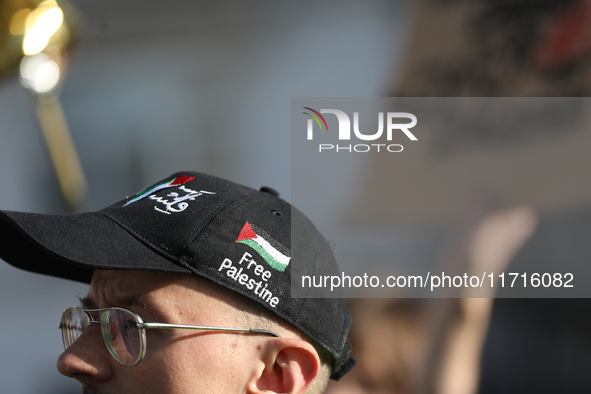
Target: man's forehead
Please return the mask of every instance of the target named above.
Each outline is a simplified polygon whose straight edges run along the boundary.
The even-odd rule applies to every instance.
[[[235,318],[241,304],[235,293],[199,276],[142,271],[105,271],[97,270],[94,274],[89,295],[81,300],[82,307],[90,309],[119,306],[138,312],[147,311],[151,314],[145,318],[181,324],[191,323],[198,324],[231,324]]]
[[[89,296],[94,301],[101,296],[109,298],[109,301],[113,301],[137,303],[138,299],[146,303],[155,295],[162,301],[162,297],[181,298],[185,299],[189,297],[194,299],[203,297],[227,300],[229,291],[210,281],[194,275],[189,275],[149,271],[113,270],[96,270],[93,275]]]
[[[186,286],[186,282],[194,280],[186,275],[182,275],[159,272],[119,270],[96,270],[93,275],[90,290],[87,299],[93,302],[97,303],[104,298],[108,301],[119,306],[125,306],[134,305],[145,302],[149,295],[156,292],[160,294],[171,293],[175,291],[176,285]]]

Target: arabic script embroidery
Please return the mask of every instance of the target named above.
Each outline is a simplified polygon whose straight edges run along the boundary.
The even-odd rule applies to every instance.
[[[183,191],[187,194],[183,194],[175,192],[168,193],[165,197],[156,196],[155,194],[150,195],[148,198],[164,206],[164,210],[157,205],[153,208],[160,212],[167,214],[182,212],[189,207],[189,201],[194,201],[196,197],[198,197],[204,194],[214,194],[216,193],[202,190],[197,191],[188,188],[182,185],[178,189],[179,191]],[[166,198],[170,196],[170,199]]]

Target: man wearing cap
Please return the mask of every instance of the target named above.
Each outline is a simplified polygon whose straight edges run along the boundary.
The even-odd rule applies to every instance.
[[[347,337],[351,318],[340,298],[291,298],[291,268],[299,273],[338,272],[332,252],[324,239],[308,219],[269,188],[258,191],[218,178],[198,173],[176,173],[132,197],[99,211],[72,215],[46,215],[18,212],[0,211],[0,258],[21,269],[88,283],[91,289],[79,306],[65,309],[60,324],[65,349],[57,363],[60,373],[79,380],[85,393],[322,393],[330,377],[337,380],[354,366]]]

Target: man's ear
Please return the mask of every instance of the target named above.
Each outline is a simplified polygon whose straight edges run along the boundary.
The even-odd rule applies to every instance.
[[[248,388],[248,393],[257,394],[285,393],[296,394],[304,393],[312,384],[320,372],[321,363],[318,354],[311,344],[303,340],[288,338],[269,338],[261,350],[260,357],[262,367],[249,383]]]

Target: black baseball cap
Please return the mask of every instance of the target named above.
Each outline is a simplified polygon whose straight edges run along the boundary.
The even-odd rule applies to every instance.
[[[256,190],[213,176],[188,171],[174,174],[135,195],[98,211],[67,215],[52,215],[0,210],[0,258],[20,269],[90,284],[94,269],[156,271],[198,275],[251,299],[274,313],[326,349],[333,357],[331,378],[337,381],[357,363],[350,356],[351,349],[348,337],[351,318],[341,298],[291,298],[291,281],[292,267],[297,267],[297,273],[339,272],[331,247],[316,228],[301,212],[279,197],[277,192],[267,187]]]

